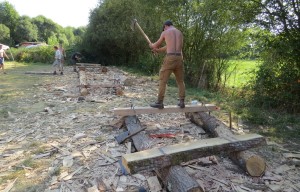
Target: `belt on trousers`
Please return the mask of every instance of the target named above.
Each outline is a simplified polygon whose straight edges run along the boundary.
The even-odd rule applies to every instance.
[[[167,53],[167,55],[172,55],[181,56],[181,53]]]

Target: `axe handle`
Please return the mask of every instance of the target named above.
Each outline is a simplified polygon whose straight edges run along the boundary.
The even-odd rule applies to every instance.
[[[148,37],[144,32],[143,30],[137,22],[135,24],[138,28],[142,34],[149,44],[153,44],[152,43]]]
[[[118,143],[122,143],[127,139],[137,134],[146,129],[146,127],[145,127],[141,129],[132,133],[129,133],[129,135],[119,140],[122,140]]]

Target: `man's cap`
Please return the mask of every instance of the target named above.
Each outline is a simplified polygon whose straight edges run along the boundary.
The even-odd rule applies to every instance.
[[[169,20],[168,20],[164,22],[162,29],[162,31],[164,31],[164,27],[165,25],[170,26],[174,24]]]

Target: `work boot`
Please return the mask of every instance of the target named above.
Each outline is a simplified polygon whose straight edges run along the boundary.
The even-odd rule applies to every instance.
[[[181,108],[185,108],[185,106],[184,99],[179,99],[179,103],[177,105]]]
[[[150,104],[150,107],[161,109],[163,109],[164,108],[163,101],[157,101],[157,102]]]

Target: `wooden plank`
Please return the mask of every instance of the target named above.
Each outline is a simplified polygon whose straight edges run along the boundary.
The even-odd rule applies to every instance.
[[[181,108],[177,106],[168,106],[162,109],[160,109],[149,107],[134,107],[133,109],[131,108],[115,108],[114,110],[114,114],[117,115],[126,116],[142,114],[146,114],[163,113],[171,113],[184,112],[182,113],[191,112],[211,111],[221,110],[220,109],[220,108],[212,104],[208,104],[204,105],[186,105],[185,108]]]
[[[25,72],[25,74],[29,74],[42,75],[53,75],[53,72],[37,72],[27,71],[29,72]]]
[[[76,65],[100,65],[102,64],[92,63],[76,63]]]
[[[101,64],[86,63],[85,63],[76,63],[76,66],[83,67],[90,67],[88,68],[95,67],[102,67]]]
[[[207,156],[219,154],[223,152],[229,152],[240,151],[244,150],[261,145],[266,143],[265,138],[260,135],[256,134],[248,134],[246,135],[241,135],[235,136],[229,139],[220,138],[216,138],[208,139],[185,143],[178,144],[157,148],[151,149],[130,154],[124,154],[122,157],[122,163],[129,173],[135,173],[140,171],[149,170],[147,171],[154,170],[169,166],[176,165],[180,164],[180,163]]]
[[[122,87],[121,84],[99,84],[97,85],[77,85],[77,87],[94,88],[111,88]]]
[[[86,75],[84,70],[80,70],[79,72],[79,76],[80,86],[81,86],[80,88],[80,92],[81,96],[86,96],[88,93],[88,91],[86,87],[84,86],[87,85]]]

